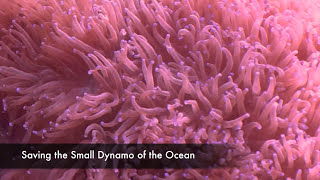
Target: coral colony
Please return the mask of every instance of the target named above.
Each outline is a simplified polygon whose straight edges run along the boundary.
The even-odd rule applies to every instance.
[[[177,170],[167,169],[153,170],[121,169],[60,169],[48,170],[30,169],[1,171],[2,179],[164,179],[281,179],[312,180],[320,178],[320,102],[319,90],[320,84],[320,2],[314,0],[154,0],[0,0],[0,92],[1,104],[0,139],[2,143],[171,143],[224,143],[232,145],[246,154],[242,158],[242,166],[213,169],[185,169]]]

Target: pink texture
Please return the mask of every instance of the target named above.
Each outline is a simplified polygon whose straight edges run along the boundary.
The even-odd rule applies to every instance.
[[[5,143],[229,143],[245,154],[239,162],[241,166],[219,169],[164,170],[136,170],[132,169],[116,170],[75,169],[67,170],[1,170],[1,179],[167,179],[282,179],[311,180],[320,178],[320,131],[319,127],[320,115],[319,93],[320,77],[319,51],[320,3],[314,0],[251,0],[235,1],[183,0],[179,1],[133,0],[72,0],[68,1],[44,0],[0,0],[0,95],[2,99],[0,119],[0,142]]]

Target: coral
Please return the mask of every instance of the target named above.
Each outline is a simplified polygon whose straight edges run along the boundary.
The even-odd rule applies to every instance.
[[[56,170],[10,170],[1,172],[2,179],[39,178],[56,179],[197,179],[318,179],[320,170],[318,162],[320,158],[319,116],[320,54],[319,50],[320,4],[315,0],[250,0],[236,1],[183,0],[179,1],[163,0],[85,0],[81,1],[31,0],[0,0],[0,96],[2,100],[0,119],[0,142],[5,143],[194,143],[225,143],[233,145],[245,153],[240,162],[242,166],[219,169],[152,170],[123,169],[119,170],[86,169]]]

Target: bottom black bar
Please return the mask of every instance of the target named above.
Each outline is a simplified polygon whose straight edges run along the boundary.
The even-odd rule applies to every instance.
[[[124,168],[145,169],[156,169],[171,168],[175,169],[190,168],[213,168],[230,166],[230,160],[226,157],[232,148],[222,144],[135,144],[0,144],[0,169],[36,168],[46,169],[57,168],[116,168],[120,169]]]

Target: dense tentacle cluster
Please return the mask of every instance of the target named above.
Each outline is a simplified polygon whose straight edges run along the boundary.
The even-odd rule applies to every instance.
[[[3,172],[3,178],[17,179],[23,174],[30,174],[24,177],[46,177],[50,179],[67,178],[112,179],[218,179],[273,179],[290,178],[298,180],[319,178],[320,140],[319,126],[320,46],[319,32],[320,14],[320,4],[315,0],[299,1],[288,0],[272,1],[235,1],[183,0],[179,1],[133,0],[99,0],[71,1],[41,0],[36,1],[22,0],[16,1],[0,0],[0,93],[2,104],[0,142],[50,143],[227,143],[235,146],[245,154],[240,162],[243,166],[211,170],[94,170],[53,170],[49,173],[42,170],[17,170]]]

